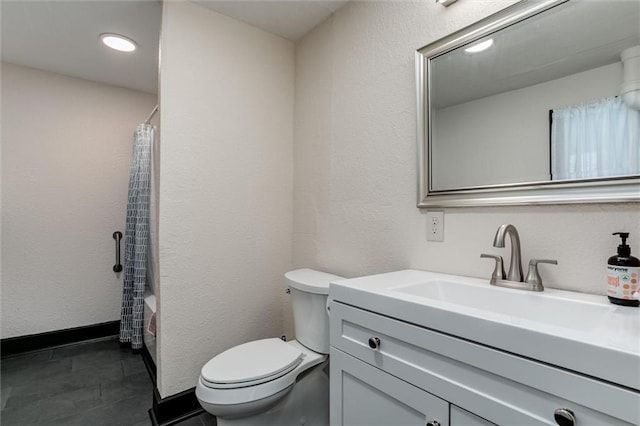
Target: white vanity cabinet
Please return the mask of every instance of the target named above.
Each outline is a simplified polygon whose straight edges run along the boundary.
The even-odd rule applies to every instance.
[[[452,405],[450,407],[450,424],[460,426],[490,426],[495,424],[488,421],[456,406]]]
[[[640,399],[637,391],[473,342],[335,301],[331,305],[331,426],[468,425],[587,425],[620,425],[640,423]],[[575,417],[575,422],[554,416],[567,416],[570,411]]]

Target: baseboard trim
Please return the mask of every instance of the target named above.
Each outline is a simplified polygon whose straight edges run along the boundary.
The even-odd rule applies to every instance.
[[[105,337],[116,336],[119,334],[120,320],[54,331],[10,338],[0,339],[0,356],[5,357],[38,350]]]
[[[153,406],[149,411],[149,415],[153,426],[169,426],[177,424],[191,417],[204,413],[204,412],[197,399],[195,393],[195,387],[165,398],[161,398],[156,387],[153,393]]]
[[[149,351],[149,350],[144,343],[141,353],[143,361],[154,386],[154,388],[157,387],[157,368],[155,363]]]

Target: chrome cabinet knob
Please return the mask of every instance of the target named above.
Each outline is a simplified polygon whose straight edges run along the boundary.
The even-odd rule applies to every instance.
[[[441,426],[440,422],[437,421],[437,420],[433,420],[429,422],[428,421],[427,426]]]
[[[559,426],[572,426],[576,424],[576,419],[574,413],[570,410],[566,408],[557,408],[554,413],[554,418],[556,422]]]
[[[374,350],[378,350],[380,346],[381,342],[379,338],[377,337],[371,337],[370,339],[369,337],[368,343],[369,347]]]

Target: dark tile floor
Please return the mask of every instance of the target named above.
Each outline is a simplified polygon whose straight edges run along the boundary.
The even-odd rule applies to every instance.
[[[137,426],[150,426],[148,411],[152,404],[153,386],[140,355],[132,354],[130,350],[121,348],[116,338],[108,338],[5,358],[0,361],[1,406],[0,423],[4,426],[48,425]],[[216,424],[212,416],[204,414],[182,422],[180,426],[211,426]]]

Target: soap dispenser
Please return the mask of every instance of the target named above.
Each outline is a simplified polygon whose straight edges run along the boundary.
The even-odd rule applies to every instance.
[[[611,235],[619,235],[622,240],[622,244],[617,247],[617,255],[612,256],[608,259],[607,270],[607,294],[611,303],[627,306],[633,306],[638,307],[640,304],[640,286],[638,282],[640,269],[640,260],[631,255],[630,247],[625,243],[630,233],[622,232],[616,232]]]

